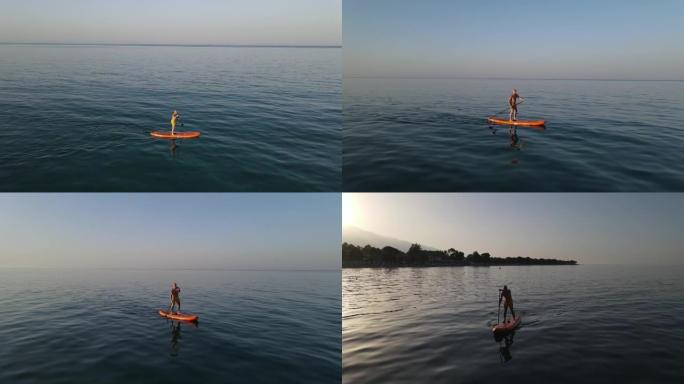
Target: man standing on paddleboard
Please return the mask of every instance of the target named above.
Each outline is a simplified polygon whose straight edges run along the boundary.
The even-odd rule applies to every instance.
[[[171,121],[171,128],[172,126],[171,134],[174,135],[175,133],[175,129],[177,121],[180,117],[179,113],[175,110],[172,112]]]
[[[172,313],[174,307],[177,305],[178,307],[178,312],[173,312],[173,313],[177,313],[181,311],[181,304],[179,296],[179,294],[181,290],[179,286],[178,286],[176,282],[174,282],[171,289],[170,296],[170,302],[169,313]]]
[[[507,309],[510,308],[513,318],[516,318],[515,313],[513,307],[512,293],[511,292],[505,284],[503,288],[503,289],[498,291],[500,291],[499,303],[500,306],[502,299],[506,298],[505,299],[504,305],[504,309],[503,324],[504,322],[505,324],[506,320]]]
[[[520,96],[517,92],[517,89],[513,89],[511,95],[508,100],[510,108],[509,115],[509,120],[512,121],[517,121],[517,117],[518,109],[517,111],[518,99],[522,100],[520,102],[524,101],[524,98]]]

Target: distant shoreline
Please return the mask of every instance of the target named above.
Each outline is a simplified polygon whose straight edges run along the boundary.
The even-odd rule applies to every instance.
[[[504,267],[547,266],[576,266],[579,264],[507,264],[499,265],[489,264],[485,265],[481,264],[465,264],[463,265],[389,265],[385,266],[381,265],[373,266],[343,266],[342,269],[389,269],[412,268],[442,268],[446,267],[459,268],[471,267],[476,268]]]
[[[121,44],[117,43],[32,43],[10,42],[0,42],[0,45],[13,46],[100,46],[123,47],[188,47],[209,48],[213,47],[218,48],[322,48],[326,49],[335,48],[342,48],[342,45],[289,45],[263,44],[153,44],[131,43],[125,43]]]
[[[390,246],[386,246],[381,249],[367,245],[362,247],[344,242],[342,246],[342,268],[371,268],[432,267],[458,267],[471,266],[475,267],[508,266],[553,265],[578,265],[576,260],[562,260],[541,258],[537,259],[522,256],[501,258],[493,257],[488,252],[480,253],[476,251],[467,255],[463,252],[451,248],[445,251],[423,250],[419,244],[413,244],[408,251],[404,252]]]
[[[684,79],[647,79],[595,78],[529,78],[507,77],[478,77],[456,76],[410,76],[364,75],[344,74],[345,78],[356,79],[372,79],[389,80],[393,79],[400,80],[485,80],[508,81],[586,81],[609,82],[684,82]]]

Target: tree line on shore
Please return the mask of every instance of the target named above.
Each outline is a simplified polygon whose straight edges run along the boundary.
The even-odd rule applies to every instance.
[[[512,257],[500,258],[491,256],[488,252],[480,253],[476,251],[467,255],[463,252],[452,248],[444,251],[423,249],[420,244],[412,244],[407,253],[389,246],[378,248],[368,245],[362,247],[344,242],[342,246],[342,268],[380,267],[419,267],[442,266],[479,266],[522,265],[577,265],[575,260],[562,260],[541,258],[537,259],[526,257]]]

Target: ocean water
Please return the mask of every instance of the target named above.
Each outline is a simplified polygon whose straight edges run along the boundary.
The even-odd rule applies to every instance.
[[[326,383],[340,382],[340,271],[249,271],[0,269],[0,316],[4,320],[0,332],[0,383]],[[198,326],[162,319],[156,310],[168,306],[168,291],[174,279],[181,287],[182,311],[200,315]]]
[[[343,269],[342,288],[343,383],[674,383],[682,380],[681,357],[684,351],[684,267],[607,266],[580,265],[575,266],[405,268],[397,269]],[[507,338],[496,341],[490,329],[497,321],[498,291],[505,283],[512,289],[515,311],[522,316],[522,326]]]
[[[343,187],[344,191],[522,191],[616,191],[684,191],[684,82],[517,80],[418,79],[377,78],[344,78]],[[519,128],[514,131],[504,126],[491,127],[486,118],[506,109],[508,96],[514,87],[527,99],[519,108],[519,120],[546,119],[546,130]]]
[[[341,48],[293,48],[142,46],[0,45],[0,140],[4,147],[0,154],[0,191],[339,191],[341,180]],[[198,130],[203,135],[199,139],[170,141],[150,138],[149,132],[156,130],[170,130],[170,114],[175,109],[181,113],[185,131]]]

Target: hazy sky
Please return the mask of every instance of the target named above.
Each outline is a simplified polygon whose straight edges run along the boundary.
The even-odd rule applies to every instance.
[[[487,251],[498,257],[519,256],[572,259],[589,264],[648,263],[684,264],[684,194],[435,194],[343,194],[343,220],[346,225],[352,225],[383,235],[445,249],[452,247],[466,252]]]
[[[306,269],[336,269],[340,267],[341,219],[341,194],[0,194],[0,267],[48,267],[207,268]]]
[[[0,0],[0,42],[51,43],[142,43],[165,44],[264,44],[287,45],[341,45],[341,0],[98,0]]]
[[[343,14],[345,75],[365,76],[560,78],[645,79],[684,79],[684,0],[643,1],[639,0],[423,0],[345,0]]]

